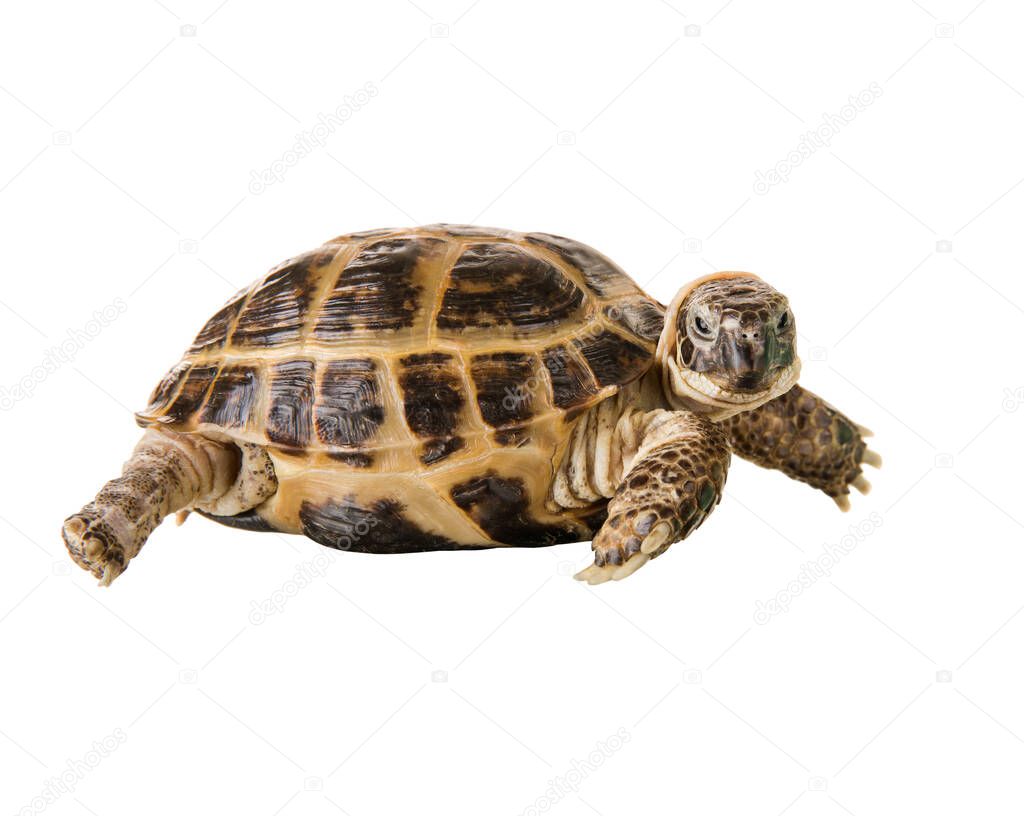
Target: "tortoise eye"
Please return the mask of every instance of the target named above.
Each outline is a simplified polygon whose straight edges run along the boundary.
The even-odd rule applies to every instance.
[[[788,311],[782,315],[777,324],[778,329],[785,329],[789,324],[790,316]]]
[[[704,319],[700,316],[696,316],[694,320],[694,326],[698,334],[706,338],[710,338],[712,334],[710,327]]]

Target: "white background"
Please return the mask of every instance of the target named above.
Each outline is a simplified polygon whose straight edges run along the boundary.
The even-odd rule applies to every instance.
[[[627,3],[440,0],[282,3],[200,0],[81,2],[4,2],[0,24],[0,342],[3,569],[0,573],[0,802],[3,813],[38,812],[50,778],[97,757],[46,809],[52,813],[446,814],[785,814],[1020,813],[1024,743],[1021,458],[1024,454],[1021,365],[1024,70],[1019,41],[1024,14],[1011,0],[907,0],[852,3],[656,0]],[[59,525],[117,471],[139,435],[130,415],[223,299],[272,265],[342,232],[443,220],[563,233],[599,247],[665,302],[683,282],[714,269],[751,269],[790,295],[797,316],[806,385],[873,430],[886,464],[847,516],[809,488],[735,460],[722,506],[695,536],[625,582],[588,589],[567,576],[590,561],[589,546],[380,557],[342,553],[296,594],[295,571],[330,552],[305,539],[231,531],[194,516],[181,530],[167,522],[110,590],[67,561]],[[253,193],[251,176],[285,158],[297,137],[369,82],[379,93],[276,181]],[[872,82],[883,93],[764,194],[753,183]],[[877,528],[765,623],[753,615],[859,524]],[[125,311],[46,370],[47,353],[117,302]],[[110,734],[119,746],[105,757],[88,753]],[[261,620],[253,604],[286,599]]]

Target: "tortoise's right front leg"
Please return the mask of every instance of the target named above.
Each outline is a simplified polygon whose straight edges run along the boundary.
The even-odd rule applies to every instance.
[[[595,562],[574,577],[593,585],[626,577],[663,552],[674,542],[684,539],[704,521],[721,498],[730,459],[729,439],[720,426],[695,414],[658,410],[644,415],[640,429],[643,435],[640,447],[608,506],[608,518],[592,542]]]
[[[149,535],[166,515],[223,496],[231,486],[239,472],[239,451],[234,445],[223,444],[195,435],[151,429],[147,431],[124,467],[122,475],[108,482],[91,502],[65,521],[62,533],[69,553],[76,563],[100,579],[101,585],[108,585],[127,567],[129,560],[138,554]]]

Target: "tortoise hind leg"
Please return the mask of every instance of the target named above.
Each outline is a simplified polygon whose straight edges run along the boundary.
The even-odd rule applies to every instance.
[[[202,436],[151,429],[146,432],[125,465],[121,476],[108,482],[91,502],[66,520],[63,527],[63,538],[73,561],[100,579],[101,585],[109,585],[127,566],[130,559],[137,555],[150,534],[165,516],[187,508],[213,501],[227,493],[236,481],[240,471],[240,450],[233,445],[213,441]]]

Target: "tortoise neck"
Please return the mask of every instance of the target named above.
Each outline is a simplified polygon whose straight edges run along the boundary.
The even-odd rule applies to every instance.
[[[633,385],[635,392],[633,399],[635,407],[645,410],[655,410],[659,409],[676,410],[670,398],[665,389],[665,382],[660,367],[655,363],[638,382]]]
[[[630,469],[652,421],[661,422],[675,410],[669,403],[663,390],[659,373],[655,367],[641,378],[622,387],[618,393],[589,408],[576,420],[556,472],[548,498],[557,507],[564,510],[591,507],[614,496],[624,476]]]

